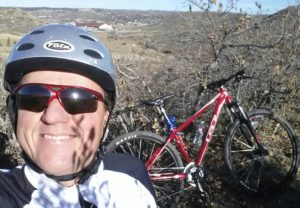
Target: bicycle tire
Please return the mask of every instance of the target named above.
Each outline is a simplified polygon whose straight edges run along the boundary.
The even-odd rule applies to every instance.
[[[262,143],[268,150],[268,155],[263,155],[259,154],[255,145],[256,145],[253,138],[247,140],[246,136],[249,138],[250,133],[247,127],[238,118],[233,122],[229,128],[228,132],[225,139],[225,162],[231,174],[237,183],[251,192],[263,194],[269,194],[279,190],[289,184],[296,175],[298,169],[299,157],[299,148],[296,133],[288,122],[282,118],[275,115],[268,109],[258,109],[248,114],[254,127],[260,138]]]
[[[162,146],[165,141],[162,137],[154,133],[139,131],[124,134],[119,136],[109,143],[107,147],[107,151],[111,152],[124,153],[130,154],[141,159],[145,163],[153,153],[157,147]],[[157,200],[159,207],[175,207],[179,200],[182,191],[184,187],[184,181],[179,179],[177,180],[171,179],[173,180],[153,181],[153,186],[156,192]],[[159,158],[154,164],[153,168],[149,171],[149,175],[157,173],[161,173],[168,170],[168,173],[170,173],[170,169],[175,173],[179,173],[183,171],[183,163],[180,156],[178,152],[173,145],[169,143],[164,151]]]

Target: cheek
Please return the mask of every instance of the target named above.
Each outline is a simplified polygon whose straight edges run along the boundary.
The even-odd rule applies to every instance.
[[[89,114],[87,114],[83,117],[82,122],[77,123],[79,124],[78,127],[83,131],[84,137],[84,141],[87,146],[91,146],[92,144],[96,150],[98,146],[101,138],[102,138],[104,126],[106,122],[107,118],[106,113],[103,111],[97,111],[97,112]]]
[[[25,150],[28,154],[28,150],[31,146],[33,142],[33,140],[32,136],[36,125],[39,120],[40,116],[39,114],[21,110],[19,110],[18,113],[16,133],[17,138],[23,150]]]
[[[39,113],[35,113],[28,111],[19,110],[18,112],[17,125],[17,130],[20,129],[18,130],[24,129],[22,130],[27,130],[29,131],[33,129],[37,121],[39,121],[41,116]]]

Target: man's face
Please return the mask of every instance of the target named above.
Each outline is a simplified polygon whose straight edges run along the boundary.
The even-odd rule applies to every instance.
[[[103,133],[103,129],[107,120],[109,114],[103,102],[98,101],[98,107],[96,111],[91,113],[85,113],[72,115],[65,111],[57,99],[53,99],[50,103],[42,112],[35,112],[19,109],[17,123],[17,138],[22,148],[33,162],[47,173],[55,175],[63,175],[77,172],[88,165],[93,160]],[[103,89],[93,81],[81,75],[71,73],[54,71],[38,71],[29,73],[22,78],[21,85],[31,83],[41,83],[57,85],[69,85],[85,87],[104,94]]]

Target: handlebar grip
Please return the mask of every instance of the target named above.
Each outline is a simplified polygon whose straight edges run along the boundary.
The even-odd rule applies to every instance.
[[[243,69],[239,71],[234,75],[236,76],[240,75],[244,75],[245,73],[244,69]]]

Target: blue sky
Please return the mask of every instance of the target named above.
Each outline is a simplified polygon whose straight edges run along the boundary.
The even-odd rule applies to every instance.
[[[0,0],[0,6],[31,7],[60,7],[83,8],[95,8],[118,9],[126,9],[149,10],[149,9],[156,10],[182,11],[187,11],[187,5],[188,5],[186,0]],[[295,5],[296,0],[238,0],[237,7],[249,12],[253,13],[258,11],[255,5],[255,1],[259,2],[262,6],[262,11],[266,13],[272,13],[285,8],[290,5]],[[227,0],[217,0],[217,2],[222,1],[226,5]]]

